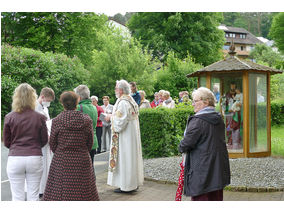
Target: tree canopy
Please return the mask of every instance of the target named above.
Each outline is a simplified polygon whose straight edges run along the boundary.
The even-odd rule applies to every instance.
[[[90,64],[92,50],[96,47],[97,41],[97,33],[103,28],[108,18],[104,15],[99,16],[94,13],[70,12],[2,12],[1,25],[2,42],[15,46],[19,46],[36,49],[45,52],[50,51],[54,53],[62,53],[70,57],[78,56],[87,69]]]
[[[275,44],[282,53],[284,54],[284,12],[281,12],[273,18],[273,21],[270,30],[269,34],[271,38],[275,41]]]
[[[198,63],[205,65],[208,65],[222,58],[222,54],[221,50],[224,43],[224,32],[217,28],[223,17],[221,13],[197,12],[184,13],[176,12],[149,12],[145,13],[143,12],[132,15],[127,24],[133,36],[139,39],[143,47],[147,47],[151,50],[153,50],[153,56],[158,57],[161,61],[165,61],[168,53],[171,51],[175,52],[176,56],[181,59],[185,58],[189,55]]]

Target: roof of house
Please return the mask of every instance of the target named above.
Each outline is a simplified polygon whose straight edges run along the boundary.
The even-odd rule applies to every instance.
[[[263,43],[262,41],[258,39],[258,38],[248,31],[242,28],[226,26],[221,25],[219,28],[220,29],[227,33],[233,33],[246,34],[246,38],[245,39],[241,38],[236,38],[226,37],[226,42],[231,42],[233,38],[234,42],[234,43],[245,44],[250,44]]]
[[[272,68],[262,65],[260,65],[248,60],[241,60],[237,57],[231,55],[225,59],[214,63],[199,70],[193,73],[188,74],[187,77],[196,77],[202,74],[209,72],[226,72],[231,73],[235,71],[260,71],[271,72],[271,74],[273,74],[282,73],[283,71]]]

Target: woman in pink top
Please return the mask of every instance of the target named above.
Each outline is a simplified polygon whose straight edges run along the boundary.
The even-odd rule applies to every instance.
[[[103,113],[104,113],[104,111],[102,107],[98,105],[98,97],[96,96],[91,96],[92,104],[96,107],[98,114],[96,130],[96,134],[98,142],[98,148],[96,152],[97,154],[100,153],[101,153],[101,147],[102,129],[103,125],[101,120],[100,119],[100,114]]]

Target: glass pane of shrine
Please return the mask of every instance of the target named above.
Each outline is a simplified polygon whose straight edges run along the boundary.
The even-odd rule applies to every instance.
[[[206,87],[206,76],[200,76],[199,79],[199,87]]]
[[[267,138],[267,74],[251,73],[249,75],[249,153],[258,152],[264,152],[268,151]]]
[[[221,110],[224,120],[226,130],[225,131],[225,136],[227,147],[229,153],[243,153],[243,96],[242,87],[243,89],[242,80],[242,73],[236,73],[234,74],[228,74],[224,76],[220,77],[221,88],[220,89],[222,95],[220,98]]]
[[[220,78],[212,76],[211,79],[211,85],[210,87],[212,92],[213,92],[216,99],[216,103],[215,105],[216,111],[220,112],[220,103],[219,105],[220,101],[219,103],[220,99],[220,89],[221,87]]]

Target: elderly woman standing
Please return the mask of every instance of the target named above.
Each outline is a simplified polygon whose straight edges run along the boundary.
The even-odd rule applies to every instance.
[[[184,192],[186,196],[191,196],[192,201],[219,201],[223,200],[223,189],[225,186],[230,184],[230,171],[228,153],[225,141],[225,126],[220,114],[215,111],[215,96],[209,89],[202,87],[192,92],[194,110],[195,115],[188,117],[187,126],[185,131],[183,140],[180,142],[179,149],[180,153],[185,153],[183,161],[185,163],[184,178]]]
[[[98,114],[97,109],[95,106],[94,107],[90,98],[90,92],[89,88],[85,85],[80,85],[74,89],[74,91],[79,97],[79,103],[77,106],[77,110],[89,115],[93,122],[94,141],[92,148],[90,152],[90,154],[93,164],[94,158],[95,153],[96,155],[96,150],[98,147],[98,142],[96,134],[96,130]]]
[[[24,188],[26,179],[27,187],[27,201],[34,201],[39,200],[39,188],[43,170],[42,147],[47,144],[48,138],[46,123],[46,117],[38,112],[35,112],[36,101],[37,97],[36,92],[29,84],[23,83],[16,88],[14,92],[12,106],[13,111],[6,115],[5,117],[3,133],[5,147],[9,148],[9,155],[7,165],[7,172],[10,183],[13,201],[25,201],[25,192]]]
[[[163,102],[162,106],[169,108],[175,108],[175,103],[170,96],[170,92],[169,91],[165,91],[164,93],[163,91],[162,99],[163,97]]]
[[[50,167],[50,170],[43,198],[46,201],[94,201],[99,200],[99,198],[96,186],[96,181],[94,171],[89,153],[93,145],[94,132],[93,129],[93,122],[89,116],[79,111],[76,111],[76,107],[78,103],[78,96],[72,91],[62,92],[60,97],[60,101],[64,107],[64,111],[54,118],[52,123],[50,139],[50,147],[54,154]]]
[[[145,98],[146,94],[144,90],[140,90],[139,92],[141,97],[141,101],[139,107],[139,109],[144,108],[151,108],[150,102],[146,99]]]

